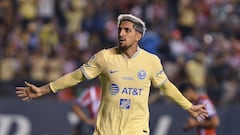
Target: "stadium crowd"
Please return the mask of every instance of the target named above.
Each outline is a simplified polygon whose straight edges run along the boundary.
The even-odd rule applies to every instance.
[[[40,85],[55,79],[63,74],[70,72],[77,68],[86,61],[98,50],[116,45],[117,37],[116,17],[121,13],[130,13],[140,17],[146,22],[147,27],[147,31],[144,37],[140,42],[140,46],[148,51],[157,55],[161,58],[166,73],[171,81],[177,83],[183,80],[188,80],[201,92],[207,93],[216,105],[240,104],[240,6],[239,0],[130,0],[38,0],[0,0],[0,97],[8,97],[15,96],[15,86],[22,85],[23,80],[27,80],[31,82],[35,82]],[[76,97],[76,91],[84,87],[82,85],[67,91],[58,92],[59,95],[52,97],[60,100],[71,100]]]

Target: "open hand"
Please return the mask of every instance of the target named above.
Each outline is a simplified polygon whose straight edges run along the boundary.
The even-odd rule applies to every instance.
[[[30,100],[34,98],[37,98],[43,95],[41,90],[38,86],[37,88],[36,86],[25,81],[25,85],[28,87],[16,87],[16,95],[24,101]]]
[[[206,109],[205,110],[205,105],[203,104],[199,104],[201,105],[194,105],[190,108],[188,110],[189,113],[195,118],[199,121],[201,121],[205,119],[207,116],[208,118],[208,113]]]

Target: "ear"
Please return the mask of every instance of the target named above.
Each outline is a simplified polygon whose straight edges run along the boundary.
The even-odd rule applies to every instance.
[[[140,32],[137,32],[136,36],[136,40],[137,42],[141,39],[142,35]]]

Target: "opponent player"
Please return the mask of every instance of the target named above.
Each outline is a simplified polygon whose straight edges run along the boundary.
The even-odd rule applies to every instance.
[[[92,135],[94,130],[95,124],[96,119],[98,110],[100,104],[101,96],[101,90],[100,86],[95,85],[97,86],[92,86],[86,89],[77,99],[72,108],[73,112],[79,117],[80,121],[80,123],[78,123],[74,130],[74,135],[85,134]],[[81,128],[85,128],[83,124],[87,124],[89,126],[89,130]],[[86,108],[89,114],[88,116],[85,111],[82,109]]]
[[[146,29],[145,24],[141,19],[129,14],[121,14],[118,18],[118,46],[108,49],[103,49],[90,58],[88,62],[84,64],[78,69],[50,83],[40,87],[34,85],[26,82],[27,87],[17,87],[16,95],[24,100],[27,100],[40,97],[51,92],[56,92],[62,89],[76,85],[86,79],[92,79],[96,77],[99,77],[101,83],[102,97],[98,113],[94,135],[149,135],[149,116],[148,101],[149,91],[151,83],[156,87],[158,87],[163,93],[174,101],[184,109],[188,111],[192,116],[201,120],[205,118],[208,114],[204,107],[206,105],[193,105],[180,93],[175,85],[169,81],[163,69],[160,59],[156,56],[147,52],[139,47],[138,42],[144,35]]]
[[[205,95],[201,95],[196,92],[192,84],[188,83],[189,82],[185,82],[181,84],[178,86],[179,89],[185,97],[191,101],[196,104],[203,104],[207,105],[205,107],[208,112],[208,114],[209,116],[204,120],[200,122],[191,117],[189,119],[188,117],[187,123],[183,126],[183,130],[186,131],[190,129],[195,128],[197,129],[197,135],[216,135],[216,127],[219,126],[220,121],[215,108],[210,99]]]

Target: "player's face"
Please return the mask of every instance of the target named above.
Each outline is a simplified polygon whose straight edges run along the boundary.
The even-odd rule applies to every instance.
[[[122,21],[119,26],[118,30],[119,46],[120,49],[125,50],[133,46],[136,46],[141,37],[141,34],[134,29],[133,26],[134,24],[132,22],[128,21]]]

